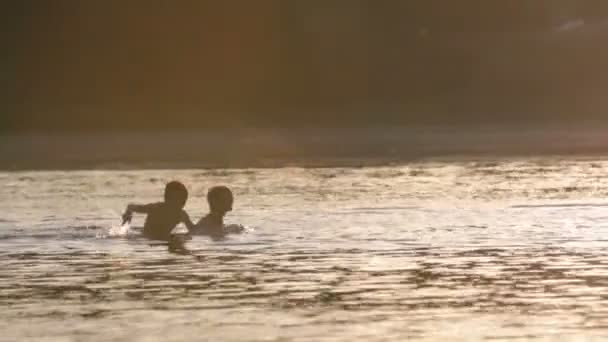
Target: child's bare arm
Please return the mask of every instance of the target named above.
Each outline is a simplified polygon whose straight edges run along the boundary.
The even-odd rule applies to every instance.
[[[188,214],[183,210],[182,211],[180,221],[185,224],[188,230],[188,231],[192,231],[192,230],[195,226],[191,220]]]
[[[152,204],[141,205],[135,204],[129,204],[126,209],[123,215],[122,216],[123,220],[123,224],[131,221],[133,212],[134,213],[143,213],[148,214],[152,206]]]

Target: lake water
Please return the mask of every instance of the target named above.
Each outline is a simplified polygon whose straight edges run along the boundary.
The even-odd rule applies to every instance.
[[[560,158],[466,161],[431,161],[384,167],[303,169],[299,168],[207,170],[57,171],[0,173],[0,305],[0,340],[133,341],[210,340],[235,341],[396,341],[405,339],[427,341],[525,340],[604,341],[608,332],[608,159]],[[235,208],[226,221],[249,226],[247,233],[216,241],[200,236],[187,243],[188,252],[174,254],[165,244],[144,240],[135,229],[122,235],[118,228],[120,213],[128,202],[150,202],[160,200],[165,182],[176,179],[185,183],[191,191],[186,209],[195,220],[206,212],[205,193],[211,185],[226,184],[235,191]],[[141,226],[144,218],[136,217],[133,226]]]

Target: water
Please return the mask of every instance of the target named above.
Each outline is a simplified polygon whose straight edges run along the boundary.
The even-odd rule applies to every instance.
[[[221,340],[225,341],[422,340],[426,341],[527,340],[601,341],[608,337],[608,181],[608,159],[540,158],[504,160],[425,162],[386,167],[302,169],[174,170],[18,172],[0,173],[0,305],[0,340],[113,340],[122,341]],[[206,212],[205,193],[211,185],[226,184],[234,190],[237,203],[227,222],[247,224],[249,232],[216,241],[197,236],[187,244],[188,252],[174,253],[165,245],[142,239],[136,231],[119,232],[120,213],[128,202],[150,202],[160,199],[165,181],[179,179],[189,187],[191,196],[186,208],[195,220]],[[141,226],[141,216],[133,224]]]

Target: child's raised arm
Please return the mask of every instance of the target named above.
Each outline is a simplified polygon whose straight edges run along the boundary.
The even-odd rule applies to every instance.
[[[122,214],[123,224],[124,224],[131,221],[133,212],[134,213],[145,213],[145,214],[149,213],[150,209],[152,208],[153,204],[140,205],[136,204],[129,204],[126,209],[123,215]]]
[[[180,221],[185,224],[188,230],[188,231],[192,231],[195,226],[188,215],[183,209],[181,213]]]

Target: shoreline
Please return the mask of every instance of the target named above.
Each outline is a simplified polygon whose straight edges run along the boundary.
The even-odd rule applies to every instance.
[[[443,127],[374,127],[321,128],[271,128],[227,129],[204,132],[120,133],[0,134],[0,170],[7,171],[31,170],[126,169],[188,169],[305,167],[358,167],[402,164],[425,160],[463,160],[542,157],[540,156],[589,157],[608,156],[608,140],[601,127],[587,128],[560,127],[556,128],[479,127],[475,128]]]

